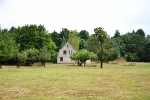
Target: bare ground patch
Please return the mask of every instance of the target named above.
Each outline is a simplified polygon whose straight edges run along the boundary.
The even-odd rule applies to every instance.
[[[23,88],[18,88],[20,89],[14,89],[8,90],[6,94],[0,94],[0,99],[5,100],[10,100],[14,99],[14,100],[27,93],[28,93],[28,90],[27,90]]]

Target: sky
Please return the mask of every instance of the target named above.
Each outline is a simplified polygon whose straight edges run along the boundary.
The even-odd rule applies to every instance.
[[[44,25],[49,32],[51,32],[55,31],[59,32],[63,29],[61,28],[66,28],[70,30],[78,30],[76,31],[87,30],[90,34],[94,34],[94,28],[101,27],[103,27],[105,31],[106,31],[108,35],[113,36],[115,32],[115,30],[119,30],[120,34],[124,34],[128,32],[142,28],[146,34],[146,35],[150,34],[150,0],[0,0],[0,24],[2,29],[6,28],[9,29],[13,26],[15,27],[27,25],[25,24],[35,24],[39,25],[40,24]]]

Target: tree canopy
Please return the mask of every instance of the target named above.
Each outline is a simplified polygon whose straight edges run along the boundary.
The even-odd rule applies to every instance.
[[[15,55],[16,48],[16,44],[12,36],[10,35],[12,34],[10,34],[5,31],[0,30],[0,68],[1,66],[1,61],[6,61],[14,57]]]
[[[100,55],[100,59],[101,63],[100,68],[103,68],[103,44],[106,40],[107,36],[106,30],[105,32],[104,29],[100,27],[94,29],[95,35],[94,33],[95,39],[97,39],[100,43],[101,52]]]
[[[115,39],[120,49],[120,56],[128,58],[127,59],[127,61],[131,61],[132,59],[132,57],[129,57],[130,54],[135,54],[136,56],[135,60],[134,61],[146,62],[150,61],[149,57],[150,53],[149,53],[150,51],[148,43],[149,45],[150,41],[150,38],[149,40],[148,35],[146,38],[144,31],[142,29],[138,29],[135,33],[134,29],[132,32],[128,32],[125,34],[119,36],[121,37],[115,37],[115,36],[111,39]],[[129,56],[127,57],[126,57],[127,55]]]
[[[11,27],[10,30],[4,29],[2,30],[1,28],[0,33],[0,61],[5,61],[10,60],[12,59],[13,61],[16,60],[18,68],[20,65],[20,63],[27,63],[30,65],[32,62],[37,61],[38,61],[38,56],[42,54],[39,54],[44,52],[40,52],[41,50],[41,48],[45,48],[50,54],[51,55],[49,59],[52,58],[51,60],[53,60],[53,56],[54,58],[56,55],[56,46],[52,39],[51,40],[51,35],[47,32],[46,28],[42,25],[37,25],[31,24],[33,25],[26,25],[21,27],[15,28],[16,27]],[[44,58],[42,60],[42,57],[40,58],[41,62]]]
[[[79,49],[79,41],[80,43],[79,33],[76,31],[71,31],[70,35],[69,33],[69,37],[68,41],[73,47],[77,52]]]
[[[33,24],[29,25],[28,24],[20,27],[13,27],[13,26],[9,29],[1,29],[1,26],[0,29],[0,61],[2,64],[7,63],[16,63],[18,67],[23,63],[25,64],[25,63],[30,65],[34,62],[37,61],[42,62],[43,66],[46,61],[56,62],[57,58],[57,53],[62,46],[67,42],[69,42],[77,52],[77,54],[75,54],[70,58],[78,60],[83,63],[85,62],[85,59],[91,59],[91,56],[89,57],[89,53],[87,52],[93,52],[94,55],[97,55],[96,60],[100,60],[101,62],[101,68],[103,62],[113,60],[118,58],[119,57],[123,57],[127,59],[127,61],[149,62],[150,62],[150,35],[146,36],[145,32],[141,28],[136,31],[133,30],[132,32],[122,33],[118,30],[116,30],[113,37],[109,37],[106,32],[102,27],[98,27],[94,29],[95,34],[92,34],[85,30],[81,30],[79,33],[77,30],[70,30],[66,28],[62,28],[61,32],[56,32],[56,31],[49,33],[44,26],[45,25],[37,25]],[[83,59],[79,59],[80,56]],[[92,53],[90,53],[90,55],[92,55]]]
[[[90,52],[84,49],[83,49],[81,50],[80,50],[76,53],[71,56],[72,61],[73,60],[76,60],[78,64],[78,66],[82,66],[83,63],[85,67],[86,60],[95,59],[96,59],[97,55],[92,52]]]

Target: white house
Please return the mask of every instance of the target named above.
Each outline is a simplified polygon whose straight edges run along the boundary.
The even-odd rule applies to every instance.
[[[71,63],[72,61],[70,57],[72,55],[74,54],[72,53],[76,53],[76,52],[71,45],[67,42],[59,51],[57,55],[57,63]]]

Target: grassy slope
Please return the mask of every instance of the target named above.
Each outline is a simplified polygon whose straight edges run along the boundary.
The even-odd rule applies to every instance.
[[[104,100],[125,100],[129,99],[142,100],[150,100],[150,63],[139,63],[135,66],[129,66],[115,65],[105,64],[103,70],[98,67],[81,67],[69,65],[57,64],[47,65],[45,68],[41,67],[22,67],[18,69],[15,67],[8,67],[4,66],[3,69],[0,69],[0,99],[9,100],[15,99],[26,100],[60,100],[58,99],[65,100],[84,100],[88,99],[93,100],[97,99]]]

